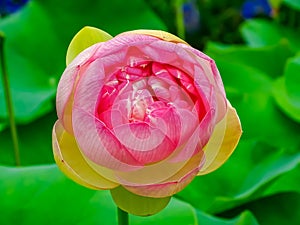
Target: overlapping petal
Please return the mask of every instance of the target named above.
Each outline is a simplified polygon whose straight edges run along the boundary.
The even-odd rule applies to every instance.
[[[149,186],[162,183],[172,182],[175,181],[170,178],[176,174],[178,180],[182,179],[185,175],[184,173],[180,172],[186,166],[189,161],[189,166],[193,166],[193,168],[189,167],[191,171],[201,166],[201,158],[198,163],[191,159],[195,154],[199,157],[204,154],[201,153],[202,149],[199,143],[199,135],[201,130],[201,126],[199,126],[194,132],[188,139],[185,144],[177,148],[170,157],[154,164],[150,164],[131,171],[114,171],[100,165],[87,160],[93,169],[94,169],[100,174],[108,179],[112,180],[123,185],[138,187],[141,186]],[[195,162],[192,165],[191,162]]]
[[[159,30],[151,30],[139,29],[141,30],[136,30],[125,32],[124,32],[121,34],[118,35],[138,34],[141,34],[146,35],[153,36],[168,42],[181,43],[183,43],[188,44],[185,41],[174,35],[165,31]]]
[[[72,126],[72,110],[75,90],[78,82],[80,78],[84,71],[86,63],[90,61],[98,46],[93,46],[83,51],[75,60],[74,59],[66,69],[61,77],[57,90],[56,106],[58,118],[60,119],[65,128],[69,133],[73,133]]]
[[[70,64],[73,59],[81,52],[87,48],[95,44],[100,42],[104,42],[113,38],[113,37],[104,31],[96,28],[94,27],[87,26],[83,28],[74,36],[74,37],[70,43],[70,44],[67,51],[66,58],[66,65]]]
[[[180,191],[190,183],[199,171],[202,165],[202,160],[203,152],[200,152],[195,155],[176,173],[174,175],[163,181],[155,184],[147,185],[133,186],[125,185],[125,188],[134,193],[138,195],[159,198],[170,196]]]
[[[132,193],[138,201],[146,197],[147,201],[154,202],[152,198],[166,198],[166,205],[169,197],[178,192],[191,182],[196,175],[202,175],[210,172],[221,166],[233,152],[241,135],[241,125],[235,110],[227,100],[221,78],[215,63],[210,57],[188,45],[185,41],[164,31],[138,30],[122,33],[112,39],[107,33],[87,27],[73,39],[70,53],[67,59],[70,63],[64,72],[58,86],[57,97],[57,113],[59,119],[53,130],[53,148],[56,161],[59,166],[70,178],[87,187],[97,189],[113,189],[113,194],[121,192]],[[90,47],[79,53],[85,46],[84,39],[93,36],[87,43]],[[121,184],[119,189],[114,188]]]
[[[238,143],[242,133],[241,124],[238,116],[235,109],[231,106],[228,101],[228,107],[227,112],[224,118],[217,124],[211,137],[204,149],[205,158],[205,162],[198,175],[203,175],[211,172],[215,170],[221,166],[229,157],[232,153],[236,147]]]
[[[59,120],[54,124],[53,133],[53,147],[54,157],[57,164],[61,170],[73,180],[82,185],[89,188],[96,189],[109,189],[117,187],[119,184],[113,182],[108,180],[101,176],[92,169],[83,158],[81,153],[73,136],[66,132],[63,127]]]

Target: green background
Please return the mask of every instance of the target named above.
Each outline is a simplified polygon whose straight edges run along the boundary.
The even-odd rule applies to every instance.
[[[146,217],[130,216],[130,224],[235,225],[272,225],[283,224],[296,225],[300,223],[300,64],[300,0],[271,0],[273,9],[277,12],[272,18],[262,17],[245,20],[241,15],[240,9],[243,1],[200,0],[196,2],[200,12],[200,26],[198,32],[186,33],[186,40],[195,47],[203,51],[216,61],[223,80],[228,98],[239,114],[243,128],[243,135],[239,144],[231,158],[218,170],[208,175],[197,177],[189,186],[172,198],[170,204],[162,211],[154,216]],[[176,10],[184,1],[150,1],[137,0],[83,1],[31,0],[26,6],[16,13],[0,19],[0,29],[5,35],[5,53],[18,131],[22,167],[15,166],[2,82],[0,84],[0,225],[67,224],[82,225],[103,224],[108,225],[117,223],[116,208],[108,191],[94,191],[83,188],[66,178],[58,169],[54,163],[51,144],[51,130],[56,119],[55,98],[57,83],[65,67],[65,56],[68,45],[73,36],[85,25],[98,27],[113,35],[132,29],[159,29],[177,33],[178,24],[175,20]]]

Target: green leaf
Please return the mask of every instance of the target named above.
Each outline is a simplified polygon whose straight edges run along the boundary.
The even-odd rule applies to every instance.
[[[275,180],[271,184],[265,191],[265,195],[267,196],[272,195],[275,193],[288,192],[296,192],[300,193],[299,181],[300,179],[300,166],[299,164],[296,168],[286,172],[285,174],[279,177]]]
[[[299,207],[300,209],[300,196],[299,192],[295,193],[296,192],[289,192],[287,193],[282,193],[275,195],[269,196],[265,198],[259,200],[248,206],[249,208],[254,214],[259,222],[263,225],[267,225],[271,224],[276,225],[282,225],[288,221],[288,225],[298,225],[300,220]]]
[[[282,75],[284,70],[285,63],[288,58],[294,55],[285,41],[283,41],[271,46],[255,47],[255,48],[247,46],[235,45],[226,45],[210,42],[207,45],[204,52],[214,59],[218,59],[222,57],[227,61],[236,64],[242,64],[248,67],[252,67],[264,73],[270,77],[277,77]]]
[[[245,210],[250,210],[255,216],[258,222],[262,225],[282,225],[288,221],[288,225],[298,225],[300,220],[299,210],[300,204],[300,194],[295,192],[288,192],[284,193],[281,193],[269,196],[250,202],[232,210],[226,211],[217,215],[224,217],[229,217]]]
[[[294,124],[280,112],[273,100],[273,82],[272,78],[276,77],[285,71],[284,67],[287,59],[292,53],[284,43],[277,43],[276,45],[260,47],[232,46],[221,45],[210,43],[206,49],[206,53],[215,60],[220,72],[222,79],[224,83],[228,99],[237,110],[239,116],[243,127],[244,133],[242,138],[255,138],[266,142],[275,147],[284,147],[293,148],[299,145],[299,138],[295,135],[300,127]]]
[[[283,112],[285,112],[289,117],[298,122],[300,122],[300,91],[299,87],[300,79],[299,73],[300,67],[300,55],[298,54],[287,61],[283,76],[274,81],[273,86],[273,95],[276,102]]]
[[[290,7],[297,10],[300,10],[300,0],[282,0],[282,2],[286,4]]]
[[[300,140],[297,135],[297,131],[300,127],[295,124],[280,112],[273,100],[272,93],[272,80],[264,73],[254,67],[250,67],[237,61],[229,61],[221,55],[214,55],[214,58],[217,64],[224,83],[228,99],[236,109],[241,120],[242,126],[244,131],[243,138],[256,138],[276,147],[286,147],[293,148],[299,145]]]
[[[6,122],[0,122],[0,132],[4,130],[4,129],[8,127],[8,123]]]
[[[0,193],[1,203],[0,201],[1,216],[0,220],[1,224],[11,225],[16,224],[24,225],[45,224],[51,225],[70,224],[84,225],[101,224],[112,225],[117,223],[116,208],[108,191],[95,191],[84,188],[76,184],[68,179],[57,169],[56,165],[37,166],[16,168],[10,167],[0,166]],[[223,219],[212,216],[195,209],[190,205],[173,197],[168,206],[159,213],[149,217],[139,217],[130,215],[130,224],[137,225],[145,225],[149,224],[164,225],[172,225],[176,224],[187,225],[195,225],[199,224],[204,225],[252,225],[256,225],[254,216],[249,212],[245,212],[233,219]]]
[[[286,87],[285,77],[279,77],[273,84],[273,95],[276,102],[282,111],[288,115],[289,117],[298,122],[300,122],[300,102],[298,101],[292,101],[294,100],[290,98],[287,92]]]
[[[299,90],[300,77],[299,73],[300,67],[300,55],[291,58],[287,61],[285,71],[283,76],[274,81],[273,88],[273,95],[278,105],[282,110],[284,112],[291,118],[300,123],[300,88]]]
[[[20,150],[21,163],[23,166],[28,165],[36,164],[53,163],[54,161],[52,150],[52,139],[51,141],[53,124],[57,118],[56,114],[53,110],[52,112],[38,119],[31,123],[24,125],[20,125],[17,127],[18,131],[19,146]],[[6,129],[0,132],[0,163],[8,165],[15,165],[13,151],[13,146],[10,129]]]
[[[55,165],[45,165],[41,166],[36,166],[15,168],[11,167],[0,166],[0,199],[1,197],[0,207],[1,213],[0,224],[11,225],[17,224],[22,225],[32,225],[37,224],[58,225],[63,224],[90,225],[99,224],[112,225],[117,224],[116,206],[113,201],[108,191],[94,191],[80,186],[65,177],[58,169]],[[172,199],[169,205],[159,213],[150,217],[143,217],[130,216],[130,220],[132,225],[143,224],[148,224],[169,225],[167,224],[197,225],[196,211],[189,205],[176,199]]]
[[[290,155],[284,155],[280,154],[276,155],[275,154],[262,163],[253,168],[251,172],[249,173],[247,178],[241,188],[240,192],[234,197],[240,199],[244,198],[248,198],[253,195],[267,184],[269,183],[279,176],[295,169],[300,163],[300,154]]]
[[[300,106],[300,90],[299,86],[300,82],[300,72],[299,74],[300,68],[300,54],[288,60],[285,71],[284,76],[285,76],[286,88],[288,96],[290,97],[292,101],[298,102]]]
[[[299,51],[300,47],[299,32],[290,29],[286,27],[281,26],[273,21],[270,21],[262,19],[251,19],[253,20],[248,20],[243,23],[240,28],[242,34],[249,46],[254,47],[261,47],[269,45],[275,45],[280,42],[285,42],[290,45],[291,49],[295,52]]]
[[[184,225],[198,225],[197,216],[196,210],[190,205],[186,203],[175,198],[172,198],[168,206],[163,210],[157,214],[154,215],[149,217],[144,217],[130,216],[130,223],[131,225],[131,220],[133,225],[171,225],[177,224]],[[202,223],[198,223],[200,224],[202,225]]]
[[[16,224],[24,225],[31,224],[74,224],[83,219],[89,213],[86,207],[95,194],[95,192],[81,187],[66,179],[60,172],[55,165],[39,166],[18,168],[6,167],[0,166],[0,177],[1,181],[0,188],[0,195],[1,201],[0,205],[1,211],[1,223],[9,225]],[[103,201],[98,203],[106,210],[107,216],[107,220],[113,223],[115,214],[114,211],[107,210],[107,200],[103,196]]]
[[[200,211],[197,211],[198,221],[200,221],[200,223],[198,224],[205,225],[259,225],[254,215],[249,211],[245,211],[243,212],[239,215],[232,219],[226,219],[222,218],[222,219],[208,214]]]
[[[256,19],[252,20],[246,21],[241,25],[241,32],[246,41],[250,46],[255,47],[262,47],[268,45],[272,45],[276,44],[281,40],[282,36],[281,34],[278,26],[274,24],[264,20],[260,19]]]
[[[238,193],[231,197],[221,197],[217,198],[213,205],[211,206],[210,211],[217,212],[221,212],[225,210],[229,209],[261,197],[266,196],[266,191],[275,180],[281,176],[291,171],[296,170],[300,163],[300,154],[290,155],[283,155],[279,154],[278,156],[271,157],[265,161],[260,163],[252,169],[250,173],[246,178]],[[300,188],[299,191],[300,194]]]
[[[31,2],[28,6],[18,13],[10,16],[0,21],[0,30],[6,35],[5,48],[7,67],[15,113],[17,122],[22,123],[26,123],[48,112],[53,109],[54,105],[52,101],[55,95],[57,80],[56,76],[61,73],[62,69],[58,60],[60,60],[59,53],[54,60],[55,52],[64,47],[52,31],[52,27],[51,22],[37,4]],[[7,117],[6,106],[4,101],[0,101],[0,117]],[[2,85],[0,85],[0,99],[4,99],[4,95]]]
[[[9,75],[16,118],[18,123],[27,123],[44,114],[50,111],[54,108],[53,102],[55,95],[57,83],[65,67],[65,58],[67,48],[73,36],[81,29],[86,26],[92,26],[100,28],[114,35],[124,31],[141,28],[148,29],[157,29],[166,30],[165,26],[149,8],[143,0],[134,0],[126,2],[120,0],[102,1],[75,1],[68,0],[64,1],[52,0],[45,1],[39,0],[32,0],[20,11],[0,20],[0,30],[5,34],[6,40],[6,52],[8,73]],[[0,118],[7,118],[6,108],[4,102],[0,100]],[[4,99],[2,86],[0,84],[0,99]]]
[[[188,187],[178,194],[178,197],[188,202],[197,208],[212,213],[220,213],[265,196],[274,194],[285,191],[293,191],[298,190],[300,194],[300,190],[297,184],[297,180],[295,180],[295,185],[292,181],[285,183],[288,178],[296,178],[299,171],[300,163],[300,154],[289,154],[278,151],[274,155],[273,148],[251,141],[242,141],[237,150],[224,166],[215,172],[209,175],[197,177]],[[274,186],[275,182],[279,182]],[[238,173],[234,171],[239,171]]]

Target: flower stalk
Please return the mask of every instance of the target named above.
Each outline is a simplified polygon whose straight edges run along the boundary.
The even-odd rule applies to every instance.
[[[20,166],[21,165],[20,160],[20,155],[19,148],[17,131],[14,114],[13,107],[12,99],[9,86],[9,81],[6,66],[4,50],[4,42],[5,38],[3,33],[1,31],[0,33],[0,62],[2,75],[3,85],[4,92],[7,109],[9,120],[10,127],[13,144],[15,162],[16,166]]]
[[[118,213],[118,225],[129,225],[129,222],[128,213],[124,211],[118,207],[117,209]]]

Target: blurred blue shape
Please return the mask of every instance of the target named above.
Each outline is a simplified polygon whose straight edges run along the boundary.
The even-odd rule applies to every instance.
[[[9,14],[13,13],[17,11],[26,4],[29,0],[0,0],[0,13],[1,17],[2,17]]]
[[[248,0],[246,1],[245,1],[242,7],[241,14],[242,12],[242,16],[246,19],[249,19],[254,17],[262,15],[267,16],[271,16],[272,12],[272,8],[268,0]]]
[[[187,1],[189,2],[185,2],[182,6],[182,8],[184,16],[184,21],[186,32],[191,33],[198,31],[200,28],[200,15],[199,10],[195,2],[196,1]]]

